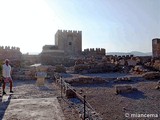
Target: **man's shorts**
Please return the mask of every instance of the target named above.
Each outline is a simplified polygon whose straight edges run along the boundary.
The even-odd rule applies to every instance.
[[[3,78],[5,83],[10,82],[12,82],[12,78],[10,77],[8,77],[4,78],[6,77]]]

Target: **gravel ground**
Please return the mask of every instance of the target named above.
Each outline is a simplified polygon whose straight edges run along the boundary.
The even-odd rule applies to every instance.
[[[46,99],[44,98],[50,99],[55,98],[57,97],[60,104],[61,110],[62,110],[65,117],[65,120],[73,120],[77,119],[78,120],[78,114],[75,110],[74,108],[70,107],[70,105],[65,101],[60,98],[59,99],[60,94],[60,90],[59,89],[52,80],[48,80],[45,82],[45,86],[41,87],[37,87],[36,85],[36,81],[34,80],[14,80],[13,83],[14,83],[14,87],[13,88],[14,94],[10,95],[9,92],[9,87],[7,84],[6,91],[7,95],[3,96],[3,102],[0,106],[0,108],[3,108],[0,111],[0,117],[2,120],[2,116],[7,115],[8,116],[4,117],[8,119],[6,120],[10,120],[7,118],[13,118],[12,120],[18,119],[18,111],[16,116],[14,114],[14,116],[7,113],[8,114],[6,114],[2,111],[4,107],[4,110],[11,104],[4,101],[8,101],[7,100],[7,96],[11,96],[8,98],[12,100],[21,100],[20,101],[19,105],[20,104],[24,103],[23,100],[25,101],[28,100],[33,100]],[[27,111],[28,110],[32,110],[32,107],[36,108],[35,107],[31,105],[27,105]],[[14,101],[13,102],[11,105],[12,106],[14,106]],[[23,109],[23,106],[25,106],[24,104],[21,109]],[[26,107],[24,107],[24,111],[26,108]],[[20,108],[16,108],[17,110]],[[41,104],[44,102],[40,103]],[[35,104],[34,102],[33,104]],[[17,116],[17,118],[15,117]],[[35,119],[34,117],[33,119]],[[6,97],[6,100],[5,99]],[[22,116],[21,117],[22,119]]]
[[[141,79],[138,78],[141,76],[125,75],[119,74],[119,75],[111,73],[112,74],[89,74],[85,76],[96,76],[110,78],[128,76],[135,77],[133,81],[131,82],[125,82],[115,83],[111,80],[107,83],[102,84],[82,85],[74,86],[75,90],[81,92],[83,91],[83,96],[84,94],[88,97],[86,97],[87,100],[92,106],[100,115],[104,120],[116,120],[114,119],[121,120],[126,120],[130,119],[137,120],[160,120],[160,91],[155,89],[156,83],[157,85],[157,80],[155,81],[149,81]],[[139,90],[131,93],[125,93],[117,95],[115,93],[115,85],[125,85],[123,84],[131,85]],[[131,117],[132,115],[130,114],[135,114],[138,116],[138,114],[155,114],[154,117],[148,117],[150,118],[145,117],[134,117],[136,116]],[[66,75],[67,77],[63,79],[68,79],[76,76],[78,75]]]
[[[79,116],[79,113],[78,112],[68,99],[65,98],[61,99],[63,98],[58,98],[60,104],[65,117],[65,120],[81,120]]]
[[[108,84],[95,85],[81,86],[77,86],[74,88],[78,91],[82,91],[83,89],[85,95],[87,96],[87,100],[92,106],[96,111],[96,112],[100,113],[100,114],[104,120],[113,120],[117,119],[118,120],[123,120],[128,118],[124,116],[128,113],[130,118],[131,116],[131,114],[158,114],[159,117],[157,118],[152,118],[152,119],[157,120],[160,119],[160,92],[159,90],[155,90],[155,87],[157,82],[153,81],[154,82],[146,81],[140,81],[142,82],[132,83],[134,84],[128,83],[128,85],[132,85],[132,86],[137,88],[138,90],[131,93],[125,93],[117,95],[115,93],[115,87],[114,89],[115,84]],[[144,119],[149,120],[150,118],[134,118],[137,119]]]

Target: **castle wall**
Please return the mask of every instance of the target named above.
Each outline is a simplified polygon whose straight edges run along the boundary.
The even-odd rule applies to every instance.
[[[35,64],[40,63],[40,59],[39,55],[35,55],[23,54],[22,57],[23,62],[26,67],[26,65],[29,66]]]
[[[0,60],[3,60],[8,59],[12,61],[13,60],[21,60],[22,54],[20,51],[20,48],[16,47],[5,46],[4,48],[4,46],[0,46]]]
[[[158,38],[156,38],[152,40],[152,52],[153,58],[155,58],[160,57],[160,39]]]
[[[71,57],[77,55],[81,54],[82,50],[82,32],[80,31],[62,30],[58,30],[55,35],[55,45],[47,45],[43,46],[43,49],[40,55],[41,62],[42,64],[51,65],[60,65],[62,64],[66,66],[74,65],[74,60],[71,59]]]
[[[105,55],[106,54],[106,50],[103,48],[99,48],[93,49],[95,48],[92,48],[88,49],[84,49],[84,50],[83,54],[86,55],[92,56],[95,55]]]

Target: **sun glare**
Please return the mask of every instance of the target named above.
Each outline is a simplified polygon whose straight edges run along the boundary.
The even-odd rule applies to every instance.
[[[43,45],[46,44],[54,44],[54,33],[57,29],[56,23],[55,25],[54,22],[54,14],[53,12],[43,0],[28,0],[24,1],[20,0],[7,0],[3,1],[1,0],[0,3],[0,17],[1,15],[0,24],[0,30],[1,36],[0,34],[1,45],[8,46],[16,46],[21,48],[22,53],[27,52],[34,52],[41,51]],[[30,48],[35,48],[31,50]],[[24,46],[22,47],[19,46]]]

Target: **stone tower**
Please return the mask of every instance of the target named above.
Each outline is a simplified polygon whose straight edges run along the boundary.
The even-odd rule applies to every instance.
[[[55,35],[55,45],[59,47],[58,48],[59,50],[63,50],[66,56],[67,55],[76,55],[81,54],[82,50],[82,32],[80,31],[63,30],[62,32],[62,30],[58,30],[56,34]]]
[[[160,57],[160,38],[154,38],[152,41],[152,52],[153,58],[155,58]]]

